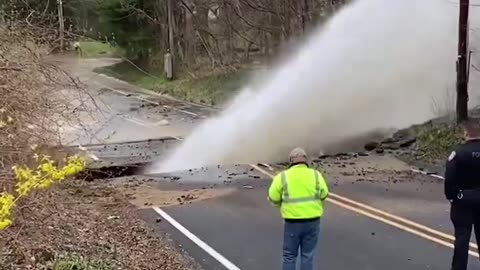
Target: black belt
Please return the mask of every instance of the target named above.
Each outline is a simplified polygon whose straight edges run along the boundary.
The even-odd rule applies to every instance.
[[[480,204],[480,189],[470,189],[466,190],[460,190],[457,195],[458,202],[459,201],[475,204]]]
[[[312,222],[320,219],[320,217],[316,217],[314,218],[298,219],[285,219],[286,222],[291,223],[303,223]]]

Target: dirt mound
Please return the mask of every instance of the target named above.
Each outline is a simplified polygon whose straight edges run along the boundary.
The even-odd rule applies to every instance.
[[[202,189],[180,190],[161,190],[157,187],[147,184],[137,186],[136,188],[126,187],[119,188],[120,191],[129,199],[131,203],[140,208],[146,208],[154,206],[161,206],[180,205],[227,195],[234,191],[234,189],[225,188],[221,189]]]

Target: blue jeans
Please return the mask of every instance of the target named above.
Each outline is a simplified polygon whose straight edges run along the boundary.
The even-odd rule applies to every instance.
[[[314,258],[318,240],[320,228],[320,220],[313,220],[315,221],[301,222],[290,222],[286,221],[284,227],[283,257],[283,270],[296,270],[296,261],[299,249],[301,253],[301,270],[313,270]]]

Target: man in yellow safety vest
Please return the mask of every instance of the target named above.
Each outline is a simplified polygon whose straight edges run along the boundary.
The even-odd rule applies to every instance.
[[[274,204],[279,207],[282,217],[285,221],[284,226],[283,255],[283,270],[295,270],[299,247],[301,252],[301,270],[312,270],[314,263],[314,254],[316,250],[320,228],[320,219],[323,214],[323,202],[327,197],[329,192],[327,184],[324,178],[320,172],[314,169],[309,167],[306,152],[300,148],[296,148],[289,154],[289,160],[290,164],[289,168],[275,176],[268,192],[268,199]]]

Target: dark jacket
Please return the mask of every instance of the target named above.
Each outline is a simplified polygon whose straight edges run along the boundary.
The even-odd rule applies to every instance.
[[[455,200],[459,191],[462,190],[475,189],[480,188],[480,139],[467,141],[466,143],[458,145],[454,148],[449,157],[446,164],[445,180],[444,187],[445,195],[448,200]]]

